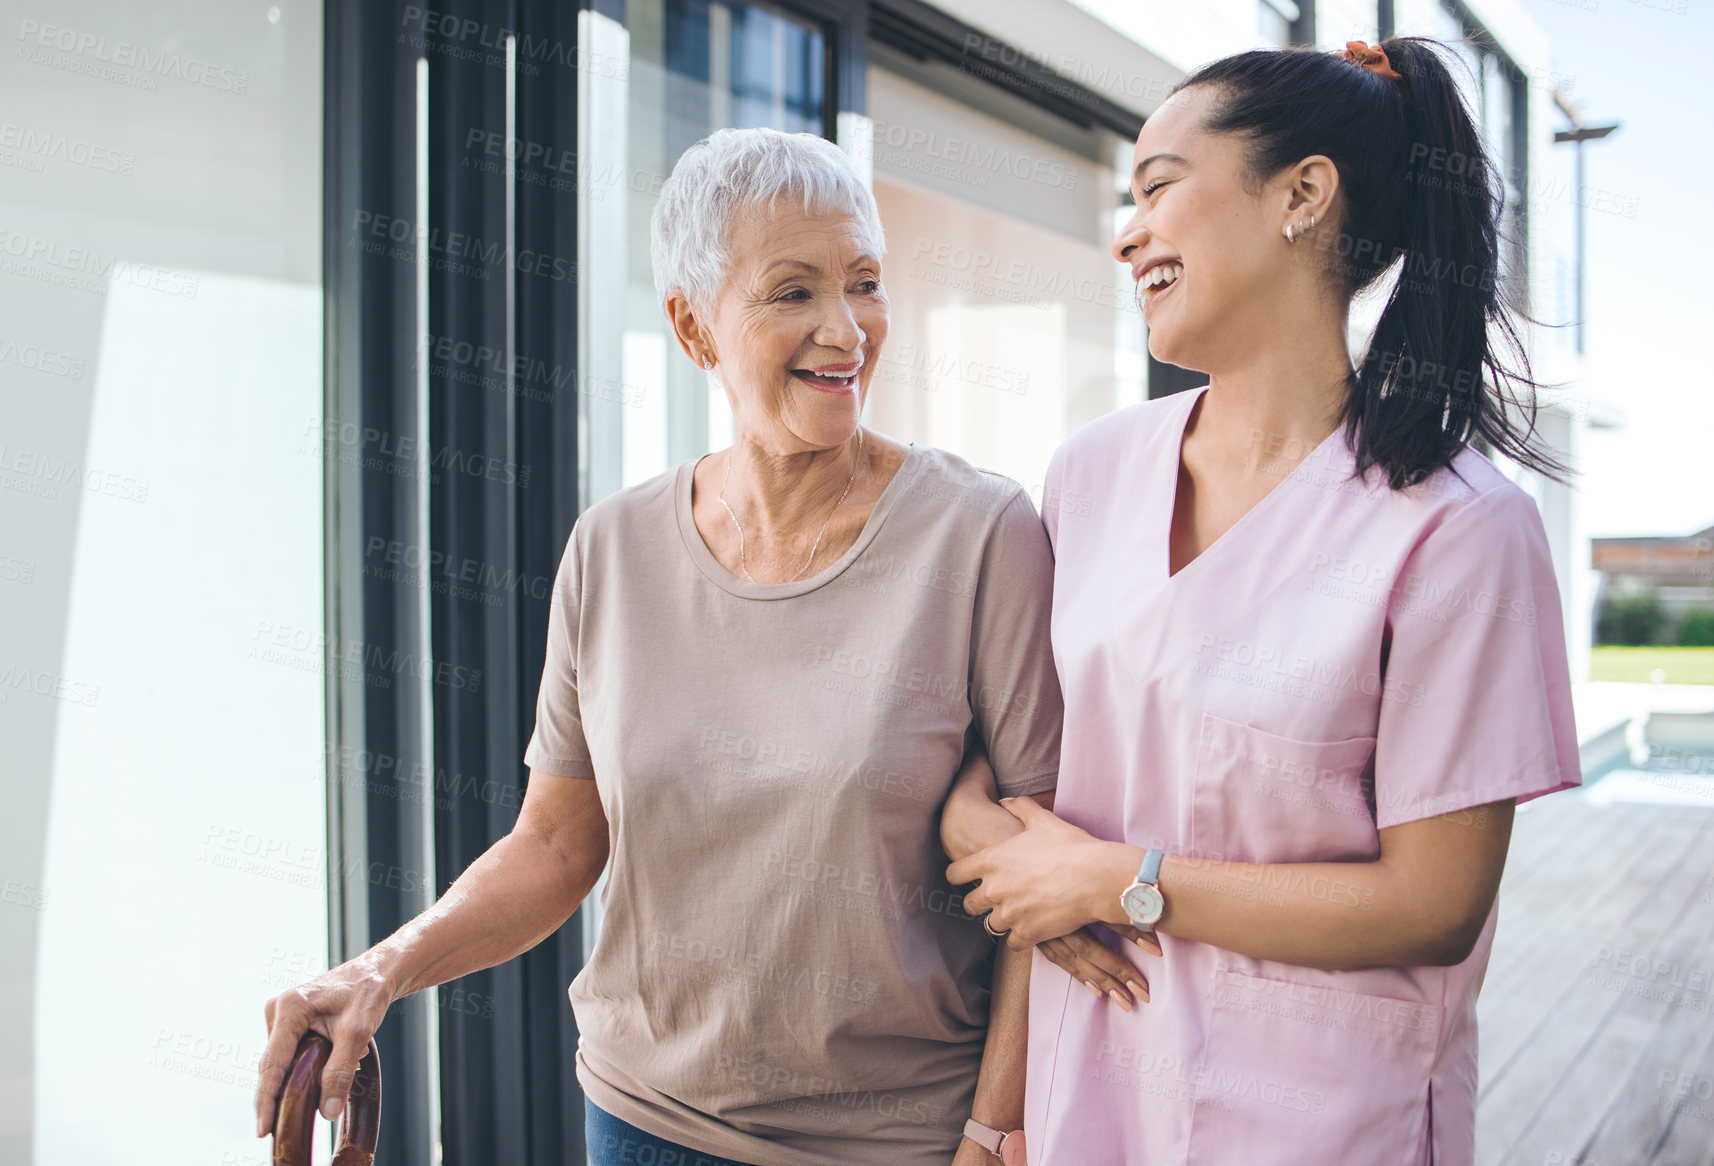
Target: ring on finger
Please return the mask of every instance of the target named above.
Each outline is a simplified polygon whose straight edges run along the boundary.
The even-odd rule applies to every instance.
[[[1005,931],[996,931],[993,927],[990,921],[991,912],[983,914],[982,923],[984,928],[990,936],[997,938],[1001,938],[1009,933],[1010,928]]]

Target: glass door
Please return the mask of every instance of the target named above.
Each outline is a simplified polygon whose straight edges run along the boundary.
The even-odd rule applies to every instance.
[[[893,309],[890,336],[867,408],[870,424],[894,437],[942,447],[1024,484],[1037,499],[1051,453],[1074,429],[1105,412],[1142,399],[1146,380],[1143,332],[1130,281],[1107,250],[1118,222],[1127,214],[1118,192],[1126,177],[1131,143],[1106,130],[1080,128],[944,66],[922,65],[898,54],[877,52],[868,80],[873,130],[874,188],[889,241],[884,277]]]
[[[730,441],[730,410],[708,380],[679,354],[655,294],[649,258],[649,221],[663,183],[681,152],[717,128],[754,126],[827,135],[829,127],[829,40],[820,27],[757,5],[719,0],[633,0],[627,7],[627,69],[621,108],[590,112],[584,128],[591,178],[586,185],[585,254],[591,255],[591,301],[585,316],[586,504]]]

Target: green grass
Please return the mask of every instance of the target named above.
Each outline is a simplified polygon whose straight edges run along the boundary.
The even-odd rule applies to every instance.
[[[1592,650],[1591,679],[1601,681],[1650,682],[1656,669],[1663,672],[1665,683],[1714,685],[1714,647],[1637,647],[1597,646]]]

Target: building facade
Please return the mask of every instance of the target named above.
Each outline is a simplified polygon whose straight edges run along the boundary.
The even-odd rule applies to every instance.
[[[1600,598],[1653,594],[1659,599],[1664,620],[1662,631],[1673,632],[1687,614],[1694,611],[1714,611],[1714,526],[1684,536],[1605,537],[1592,540],[1592,566],[1600,577]]]

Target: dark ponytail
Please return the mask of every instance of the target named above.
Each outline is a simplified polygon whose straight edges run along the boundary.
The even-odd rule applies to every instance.
[[[1502,270],[1500,229],[1503,192],[1478,130],[1434,40],[1396,36],[1381,43],[1399,80],[1392,80],[1328,52],[1302,48],[1246,52],[1202,66],[1176,88],[1208,84],[1219,91],[1207,128],[1247,139],[1249,172],[1258,183],[1313,154],[1329,156],[1339,172],[1342,194],[1336,220],[1304,238],[1349,297],[1369,287],[1397,264],[1399,273],[1346,402],[1342,420],[1355,449],[1358,473],[1380,465],[1394,490],[1415,483],[1451,461],[1464,446],[1476,443],[1550,478],[1564,480],[1567,468],[1535,440],[1535,389]]]

